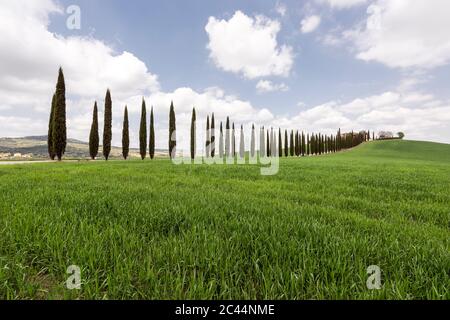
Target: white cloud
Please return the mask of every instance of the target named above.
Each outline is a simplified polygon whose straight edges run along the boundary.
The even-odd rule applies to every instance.
[[[317,29],[321,22],[321,20],[320,16],[316,15],[313,15],[306,18],[301,21],[301,29],[302,33],[309,33]]]
[[[388,91],[373,96],[358,98],[348,102],[332,101],[304,110],[305,106],[301,103],[298,107],[303,110],[292,116],[274,117],[268,125],[285,129],[298,129],[307,132],[320,132],[333,135],[340,127],[343,132],[365,130],[369,130],[377,132],[384,130],[395,132],[401,131],[406,133],[408,139],[436,141],[450,143],[450,133],[448,129],[448,123],[450,119],[450,102],[443,102],[435,99],[432,95],[419,92],[400,92]]]
[[[0,3],[0,35],[0,71],[0,97],[2,101],[14,108],[29,106],[36,107],[38,111],[40,106],[49,102],[56,81],[58,67],[63,66],[64,72],[71,75],[67,79],[67,85],[73,95],[97,97],[103,95],[107,87],[111,88],[117,96],[125,96],[159,89],[157,77],[149,72],[144,63],[132,54],[127,52],[117,53],[110,47],[101,41],[91,37],[64,37],[51,33],[48,29],[49,15],[64,12],[51,0],[34,1],[18,0]]]
[[[284,17],[286,15],[287,9],[286,5],[280,2],[277,2],[275,9],[280,16]]]
[[[289,88],[286,84],[282,83],[276,84],[269,80],[261,80],[256,84],[256,88],[259,93],[271,92],[278,91],[287,91],[290,89]]]
[[[280,24],[279,22],[260,15],[253,18],[246,15],[240,11],[236,11],[234,15],[228,20],[219,20],[214,17],[210,17],[205,29],[209,37],[209,42],[207,47],[210,51],[210,57],[217,67],[225,71],[242,74],[245,77],[250,79],[267,76],[288,76],[293,65],[293,58],[292,47],[285,45],[279,45],[277,41],[277,35],[280,30]]]
[[[367,0],[316,0],[317,2],[322,3],[326,3],[331,7],[337,9],[344,9],[359,5],[361,5],[367,2]]]
[[[357,51],[357,58],[367,61],[376,61],[394,68],[414,68],[429,69],[449,63],[450,59],[450,18],[450,1],[445,0],[412,1],[404,0],[379,0],[369,6],[367,12],[368,16],[364,26],[346,33],[355,43]]]

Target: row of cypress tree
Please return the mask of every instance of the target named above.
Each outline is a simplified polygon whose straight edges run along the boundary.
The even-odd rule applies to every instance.
[[[292,130],[284,130],[284,140],[283,142],[281,129],[278,129],[278,142],[276,136],[276,132],[273,128],[266,130],[263,125],[260,129],[259,149],[260,154],[268,157],[277,155],[281,157],[313,155],[318,155],[337,152],[341,150],[354,147],[365,141],[370,140],[370,132],[361,132],[356,134],[352,132],[342,135],[340,128],[336,135],[311,134]],[[220,158],[239,155],[244,158],[245,152],[245,143],[243,126],[240,127],[240,139],[239,150],[236,150],[236,132],[234,123],[230,124],[230,120],[227,116],[224,133],[222,121],[220,123],[218,140],[219,138],[218,152]],[[207,114],[206,127],[206,136],[205,153],[206,157],[214,157],[216,148],[215,118],[213,113],[211,118]],[[192,112],[191,125],[191,141],[190,148],[192,160],[196,155],[196,112],[194,107]],[[256,152],[256,136],[254,123],[252,127],[249,155],[255,156]]]
[[[342,134],[340,128],[336,135],[328,135],[300,132],[296,130],[284,130],[284,142],[282,131],[278,128],[278,139],[276,131],[272,128],[266,130],[263,125],[260,129],[259,147],[260,155],[286,157],[326,154],[354,147],[365,141],[370,140],[370,132],[348,133]],[[64,154],[67,143],[65,84],[63,71],[60,67],[56,88],[52,101],[48,131],[48,151],[50,158],[61,160]],[[243,125],[240,126],[239,149],[236,149],[236,133],[235,124],[230,122],[230,118],[226,117],[225,130],[221,121],[218,136],[218,147],[216,144],[216,123],[214,114],[207,116],[206,125],[206,140],[205,149],[207,157],[216,157],[216,148],[218,148],[218,157],[245,156],[245,142]],[[146,101],[143,97],[141,109],[141,116],[139,132],[139,143],[141,159],[145,160],[147,153],[152,160],[155,155],[155,130],[153,106],[150,113],[150,128],[148,137]],[[103,138],[103,155],[106,160],[110,158],[112,134],[112,102],[111,93],[108,88],[105,98]],[[99,144],[98,106],[95,101],[93,111],[93,117],[89,137],[89,156],[94,159],[98,156]],[[171,102],[169,114],[169,157],[174,158],[176,151],[176,120],[173,102]],[[128,109],[125,105],[122,133],[122,154],[124,159],[128,159],[130,142],[129,131]],[[197,115],[194,107],[192,112],[190,136],[191,140],[190,149],[191,158],[195,159],[197,146],[196,141],[197,132],[196,127]],[[256,134],[255,127],[253,123],[249,151],[251,156],[256,156]],[[374,132],[371,139],[375,139]]]

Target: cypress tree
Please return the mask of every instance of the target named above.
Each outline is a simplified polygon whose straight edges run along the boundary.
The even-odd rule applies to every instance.
[[[176,120],[174,108],[173,104],[173,100],[171,103],[169,115],[169,153],[170,159],[173,159],[176,155]]]
[[[147,152],[147,125],[146,118],[147,120],[146,111],[146,106],[144,98],[142,101],[141,117],[140,124],[139,138],[140,146],[140,151],[141,159],[144,160],[146,156]]]
[[[108,88],[105,99],[104,122],[103,139],[103,154],[106,160],[108,160],[110,153],[111,149],[112,131],[112,101],[110,91]]]
[[[318,145],[319,155],[323,154],[322,153],[322,136],[319,132],[318,139]]]
[[[266,153],[267,157],[270,157],[271,152],[271,148],[269,134],[269,129],[267,129],[266,136]]]
[[[277,140],[276,129],[274,130],[272,130],[272,142],[273,146],[272,151],[272,155],[273,157],[277,156],[278,151],[277,150],[278,145],[277,144]]]
[[[211,141],[210,145],[211,153],[211,157],[214,158],[215,156],[215,147],[216,149],[215,140],[215,118],[214,113],[212,113],[211,124],[211,137],[210,141]]]
[[[223,133],[223,129],[222,122],[220,122],[220,128],[219,145],[219,157],[222,158],[223,158],[224,154],[224,148]]]
[[[297,130],[294,134],[294,155],[297,156],[298,156],[298,132]]]
[[[196,147],[196,113],[195,108],[194,106],[192,113],[191,123],[190,136],[190,147],[191,159],[193,160],[195,159]]]
[[[206,128],[206,139],[205,150],[206,158],[209,158],[210,152],[210,130],[209,115],[207,115]]]
[[[288,134],[287,129],[285,129],[284,146],[284,153],[285,157],[288,157],[289,153],[288,138]]]
[[[278,156],[281,158],[283,155],[283,150],[282,145],[283,147],[282,140],[281,128],[279,128],[278,137]]]
[[[291,157],[294,156],[294,147],[295,149],[294,142],[294,134],[293,130],[291,130],[290,139],[290,155]]]
[[[273,145],[272,134],[273,128],[271,128],[269,132],[269,129],[267,129],[267,133],[268,137],[269,146],[267,150],[268,150],[269,156],[272,156],[273,152]]]
[[[251,147],[250,151],[251,157],[254,157],[255,155],[255,147],[256,149],[255,143],[256,145],[255,140],[255,127],[253,123],[252,125],[251,142]]]
[[[337,150],[339,150],[340,152],[341,148],[341,137],[340,128],[339,128],[336,139]]]
[[[316,134],[315,137],[315,151],[316,155],[320,155],[320,134]]]
[[[241,125],[240,138],[240,157],[243,158],[245,157],[245,147],[244,134],[243,125]]]
[[[227,117],[225,131],[225,156],[228,157],[230,156],[230,124],[229,117]]]
[[[97,102],[95,102],[93,112],[93,118],[90,131],[89,140],[89,150],[90,156],[93,161],[98,156],[99,143],[98,120],[98,111]]]
[[[122,136],[122,152],[123,158],[126,160],[128,158],[129,152],[129,126],[128,113],[127,106],[125,106],[124,115],[123,125]]]
[[[301,152],[302,156],[305,156],[306,151],[305,144],[305,136],[303,131],[301,136],[302,144],[302,148]]]
[[[271,154],[274,158],[277,154],[277,143],[276,134],[276,130],[273,130],[273,127],[271,130],[271,137],[272,143]]]
[[[236,144],[235,129],[235,125],[233,121],[232,125],[232,129],[231,144],[232,144],[231,147],[232,148],[231,153],[232,157],[235,157],[236,153]]]
[[[53,137],[54,117],[56,101],[56,93],[54,93],[52,98],[50,115],[49,119],[48,132],[47,140],[48,146],[48,153],[51,160],[55,160],[56,155],[54,151],[52,139]]]
[[[307,141],[306,148],[306,153],[309,157],[310,153],[310,143],[309,132],[307,135],[306,143]]]
[[[325,154],[326,152],[325,136],[322,133],[321,140],[322,154]]]
[[[149,142],[149,153],[150,159],[152,159],[153,161],[155,154],[155,136],[154,117],[153,106],[151,107],[150,122],[150,132],[149,137],[150,135]]]
[[[59,69],[58,79],[56,87],[55,98],[55,106],[53,123],[52,130],[52,147],[55,154],[59,161],[61,161],[66,148],[67,140],[66,113],[65,85],[65,82],[62,68]]]
[[[265,148],[265,129],[263,125],[261,128],[260,126],[260,157],[264,157],[266,155]]]

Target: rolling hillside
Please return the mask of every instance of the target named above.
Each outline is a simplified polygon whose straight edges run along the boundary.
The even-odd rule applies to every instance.
[[[30,136],[32,137],[14,138],[0,138],[0,154],[8,153],[12,155],[19,153],[23,155],[28,155],[33,159],[48,159],[47,142],[47,136]],[[73,139],[68,139],[68,144],[66,149],[65,158],[68,159],[84,159],[89,157],[89,148],[88,143]],[[120,147],[114,147],[113,145],[111,152],[111,158],[121,158],[122,151]],[[140,157],[138,149],[130,148],[130,158],[138,158]],[[156,150],[156,155],[165,154],[164,150]],[[99,152],[100,157],[102,153],[102,149],[100,145]]]

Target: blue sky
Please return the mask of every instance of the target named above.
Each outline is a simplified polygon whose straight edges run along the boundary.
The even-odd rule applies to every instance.
[[[402,76],[399,72],[375,63],[368,63],[354,59],[351,53],[346,51],[324,46],[317,39],[318,34],[335,26],[337,20],[341,25],[348,26],[365,16],[366,6],[361,6],[332,13],[329,8],[318,5],[316,11],[323,10],[326,17],[316,33],[302,35],[300,31],[300,21],[306,14],[308,1],[284,1],[288,13],[282,18],[276,11],[277,1],[164,1],[156,2],[141,0],[134,1],[132,5],[125,1],[77,1],[69,0],[60,2],[66,7],[72,4],[78,4],[82,10],[82,29],[74,33],[84,36],[90,35],[105,41],[119,51],[131,51],[147,64],[153,73],[158,74],[163,89],[171,91],[179,87],[188,86],[198,91],[211,86],[218,86],[231,93],[277,112],[290,114],[296,112],[297,103],[302,102],[311,106],[338,98],[347,100],[384,91],[395,86]],[[258,80],[250,80],[217,69],[210,60],[207,48],[208,38],[205,27],[209,17],[230,18],[238,9],[248,15],[263,14],[281,22],[282,28],[278,35],[279,42],[288,44],[294,48],[295,60],[290,77],[265,77],[271,80],[284,82],[290,87],[289,92],[274,92],[262,95],[257,93],[255,86]],[[66,36],[74,35],[73,31],[66,28],[66,16],[54,15],[50,29]]]
[[[218,1],[154,1],[136,0],[132,2],[119,0],[38,0],[31,4],[23,0],[18,0],[17,5],[2,3],[5,22],[0,31],[8,36],[1,40],[4,95],[9,95],[0,106],[0,121],[8,123],[15,119],[22,124],[34,118],[32,126],[3,125],[0,136],[32,135],[45,133],[48,104],[54,85],[57,66],[64,66],[68,88],[69,135],[86,141],[93,101],[98,100],[101,106],[106,87],[111,87],[117,105],[114,121],[119,132],[123,105],[128,104],[132,114],[138,114],[142,97],[157,110],[161,147],[165,140],[165,113],[172,98],[179,113],[180,130],[187,129],[190,109],[196,104],[201,118],[214,111],[221,117],[229,114],[248,127],[252,122],[276,127],[335,133],[336,128],[402,131],[411,139],[450,142],[449,128],[450,36],[441,30],[449,28],[450,5],[446,0],[417,1],[413,3],[402,0]],[[76,4],[81,10],[81,30],[69,30],[66,25],[68,15],[65,9]],[[23,70],[24,65],[32,65],[32,76]],[[19,22],[30,17],[35,17],[19,27]],[[132,119],[131,129],[137,128],[137,120]],[[117,144],[120,135],[118,131],[114,138]],[[24,92],[28,88],[33,95]]]

